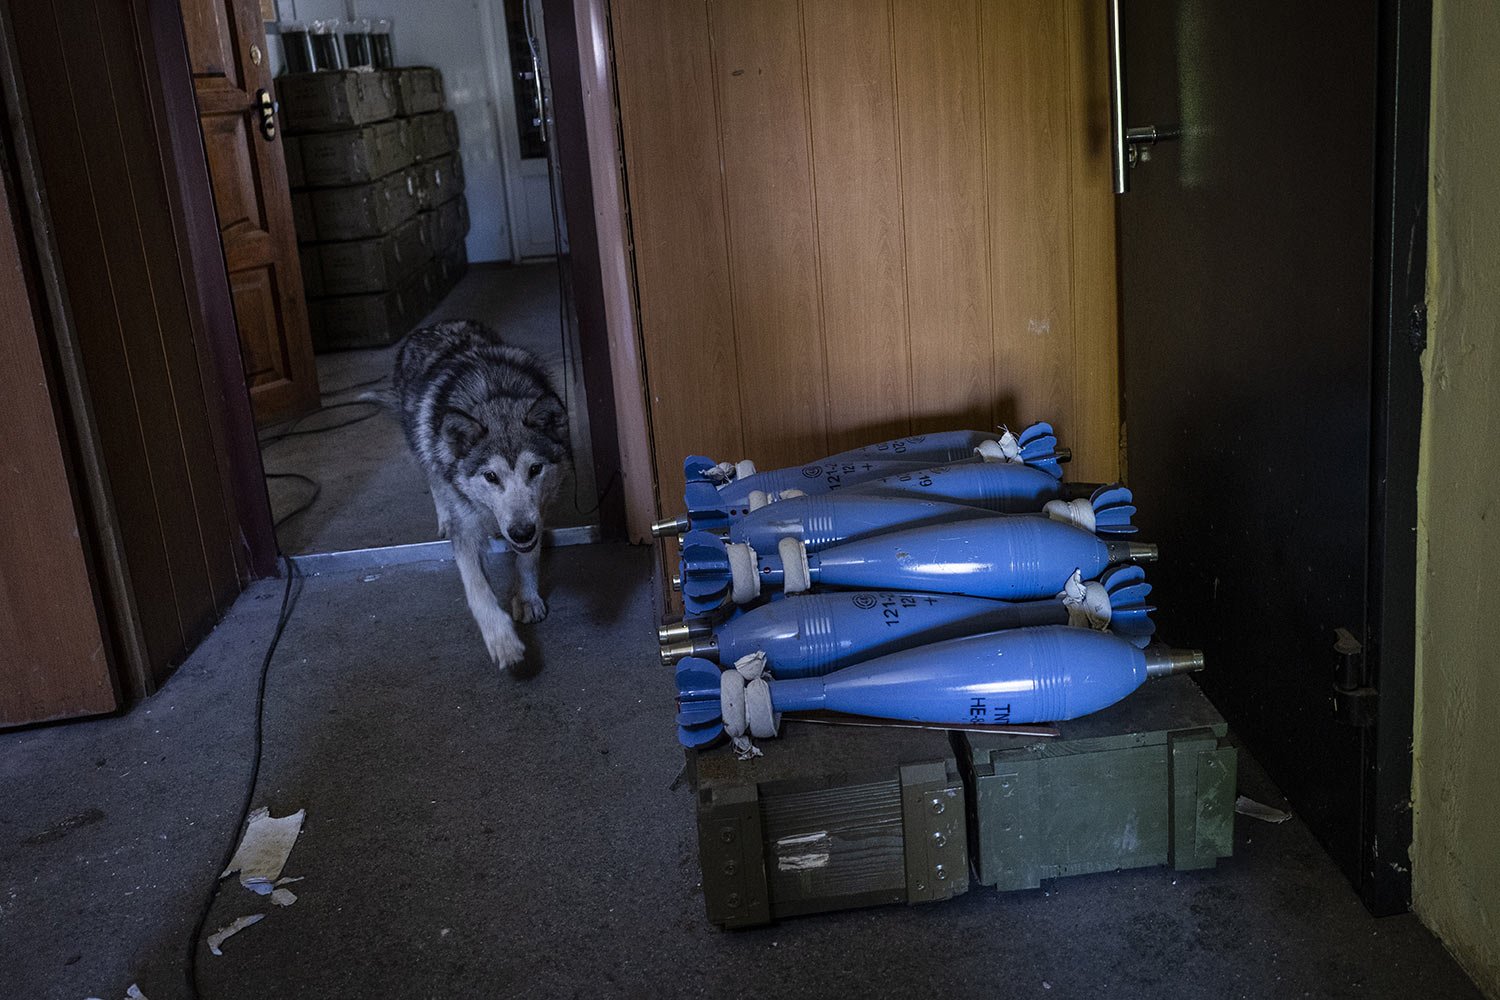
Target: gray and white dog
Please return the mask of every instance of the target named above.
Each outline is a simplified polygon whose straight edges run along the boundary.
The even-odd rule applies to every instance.
[[[503,668],[515,668],[523,661],[524,647],[511,620],[533,622],[544,618],[548,609],[538,590],[542,510],[557,487],[569,454],[567,414],[543,367],[532,353],[504,344],[496,333],[475,320],[452,320],[412,331],[398,350],[393,384],[406,437],[431,484],[440,534],[451,539],[468,604],[492,659]],[[485,577],[481,561],[491,536],[499,534],[516,554],[515,590],[507,616]]]

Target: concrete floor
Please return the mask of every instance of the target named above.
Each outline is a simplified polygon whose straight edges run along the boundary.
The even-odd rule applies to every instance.
[[[374,418],[324,433],[302,434],[264,445],[263,460],[267,473],[295,473],[315,479],[322,488],[313,507],[284,521],[278,532],[282,550],[295,555],[429,541],[436,539],[436,521],[426,480],[411,455],[395,415],[379,412]],[[560,392],[566,375],[559,322],[557,270],[552,263],[522,265],[472,264],[464,278],[419,325],[455,318],[476,318],[499,330],[508,342],[533,352],[544,362]],[[547,525],[554,528],[592,523],[596,496],[580,373],[574,370],[568,393],[577,483],[568,474],[547,514]],[[370,387],[367,382],[390,377],[397,348],[386,348],[338,352],[317,356],[324,406],[355,400]],[[311,496],[312,487],[300,480],[270,478],[268,485],[275,519],[280,521]],[[298,431],[333,425],[376,411],[375,403],[337,408],[307,417],[296,424]],[[270,427],[261,435],[264,441],[289,427]]]
[[[691,789],[677,782],[684,758],[673,737],[671,674],[656,664],[647,549],[599,545],[555,550],[546,555],[552,616],[526,632],[544,667],[529,682],[498,675],[487,662],[452,566],[434,563],[305,579],[268,680],[264,762],[254,802],[280,814],[306,807],[307,823],[286,867],[299,899],[227,942],[223,958],[201,950],[205,998],[502,997],[809,997],[826,995],[1081,998],[1362,997],[1401,1000],[1479,996],[1440,944],[1411,917],[1371,919],[1300,821],[1269,825],[1238,816],[1234,856],[1211,871],[1138,870],[1058,880],[1037,891],[1003,894],[977,888],[950,903],[826,914],[732,935],[715,931],[702,917]],[[256,671],[276,619],[280,582],[257,583],[160,693],[122,716],[0,735],[0,998],[119,998],[133,982],[152,1000],[186,997],[182,971],[189,931],[230,839],[247,772]],[[226,884],[208,926],[271,908],[232,881]],[[1254,763],[1242,757],[1241,790],[1256,799],[1283,804]]]

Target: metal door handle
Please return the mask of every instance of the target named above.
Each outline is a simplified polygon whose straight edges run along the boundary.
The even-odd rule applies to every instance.
[[[1129,188],[1129,156],[1127,132],[1125,126],[1125,96],[1124,92],[1121,11],[1121,0],[1108,0],[1108,18],[1111,146],[1114,194],[1125,194]]]
[[[266,141],[274,141],[277,133],[277,125],[274,117],[278,106],[266,89],[262,88],[256,92],[253,107],[258,116],[259,130]]]

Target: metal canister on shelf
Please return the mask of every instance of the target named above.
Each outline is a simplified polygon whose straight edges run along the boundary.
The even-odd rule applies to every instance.
[[[343,55],[339,40],[340,22],[338,18],[313,20],[310,32],[315,70],[339,70],[344,68]]]
[[[382,17],[370,20],[370,40],[373,65],[378,69],[390,69],[396,66],[394,51],[391,19]]]
[[[299,21],[280,22],[278,31],[286,64],[286,73],[304,73],[313,71],[316,67],[311,36],[307,24]]]
[[[367,18],[356,18],[344,23],[342,31],[342,37],[345,59],[345,67],[352,69],[371,67],[374,65],[371,45],[371,21]]]

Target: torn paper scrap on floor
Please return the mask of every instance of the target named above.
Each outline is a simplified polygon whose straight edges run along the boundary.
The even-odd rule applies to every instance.
[[[1235,801],[1235,812],[1274,824],[1282,823],[1291,818],[1291,813],[1260,803],[1241,794]]]
[[[143,992],[142,992],[137,984],[132,984],[128,989],[124,1000],[149,1000]],[[90,997],[85,1000],[100,1000],[100,998]]]
[[[220,946],[226,940],[240,931],[262,920],[266,915],[261,913],[243,916],[210,935],[207,942],[212,954],[216,956],[223,956]]]
[[[297,896],[290,890],[282,888],[277,888],[271,894],[271,904],[279,906],[289,906],[296,902]]]
[[[285,817],[271,818],[268,808],[261,808],[251,814],[241,843],[221,878],[227,877],[238,870],[242,885],[262,895],[269,894],[280,876],[305,819],[305,808]]]

